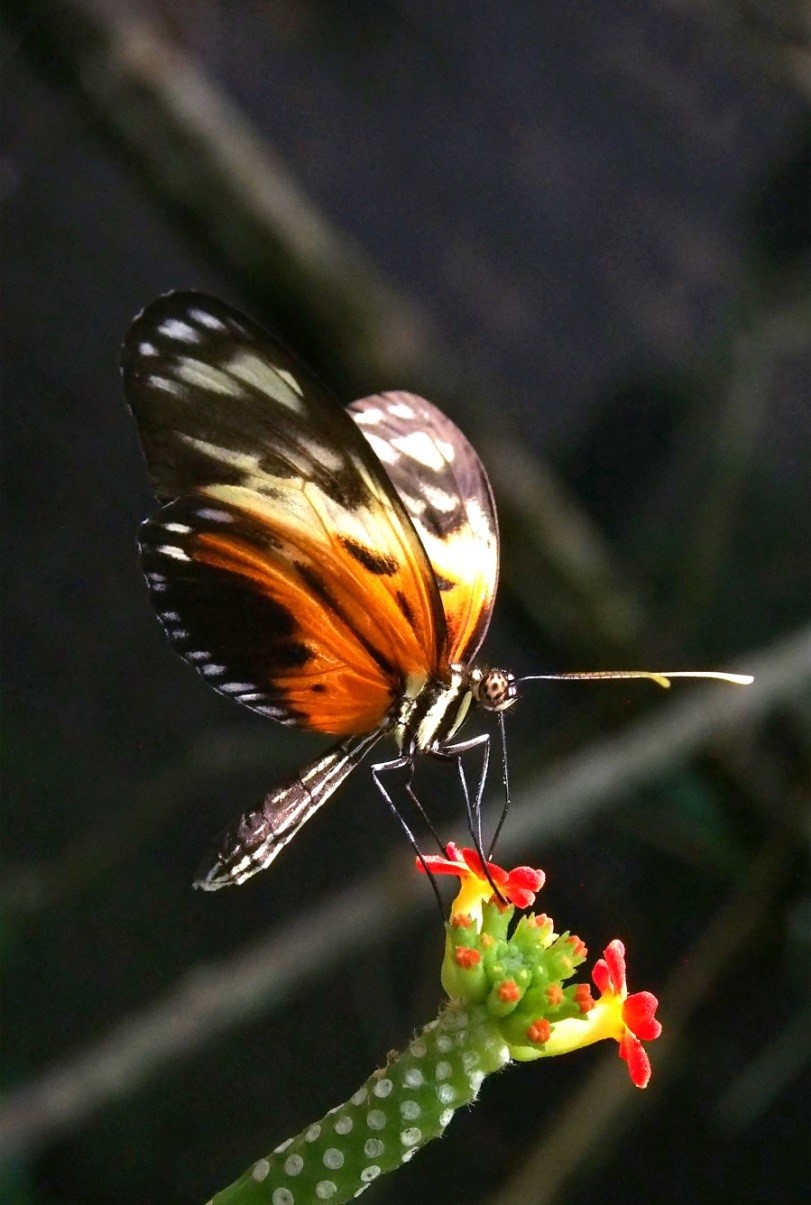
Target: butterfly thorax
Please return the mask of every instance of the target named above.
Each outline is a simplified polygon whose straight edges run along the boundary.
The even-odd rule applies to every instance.
[[[488,711],[502,711],[516,702],[517,692],[513,675],[504,670],[452,665],[445,679],[426,682],[412,694],[406,693],[400,703],[394,730],[395,739],[402,753],[409,756],[416,752],[439,752],[450,743],[465,721],[472,705],[476,704]]]

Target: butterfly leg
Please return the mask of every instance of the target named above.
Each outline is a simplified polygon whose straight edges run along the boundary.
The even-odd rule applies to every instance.
[[[412,759],[409,766],[408,776],[404,788],[406,793],[434,839],[442,856],[445,856],[445,847],[426,811],[415,791],[413,787],[413,780],[416,767],[414,759]]]
[[[492,857],[494,851],[508,813],[511,801],[508,762],[506,744],[506,734],[504,712],[498,712],[497,716],[499,724],[502,761],[502,779],[504,790],[504,803],[488,852],[488,858]]]
[[[465,800],[469,828],[474,845],[483,865],[486,877],[497,898],[504,901],[489,872],[482,842],[481,821],[482,802],[490,760],[490,733],[484,733],[467,740],[431,750],[433,755],[443,760],[452,760],[456,762]],[[475,796],[472,802],[464,769],[463,755],[477,748],[483,749],[483,761]]]
[[[437,900],[444,921],[445,911],[434,874],[431,871],[415,837],[413,832],[394,802],[382,781],[383,774],[406,768],[413,774],[413,757],[403,756],[386,762],[373,764],[370,768],[373,781],[387,806],[400,825],[428,877]],[[422,807],[417,801],[418,810],[424,816],[426,815]],[[406,790],[410,791],[410,778]],[[411,791],[411,795],[416,801],[416,797]],[[429,826],[433,834],[433,828],[429,822]]]

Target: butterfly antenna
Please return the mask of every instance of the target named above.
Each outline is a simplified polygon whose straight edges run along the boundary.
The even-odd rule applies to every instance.
[[[738,685],[750,685],[754,680],[754,676],[716,671],[655,671],[623,670],[615,671],[567,672],[555,674],[527,675],[518,679],[519,683],[541,680],[553,680],[650,679],[666,689],[670,687],[672,679],[681,678],[708,679],[719,680]]]
[[[499,726],[502,757],[502,779],[504,790],[504,803],[488,852],[488,860],[492,857],[509,810],[511,801],[508,761],[506,743],[506,730],[504,712],[500,711],[497,716]]]

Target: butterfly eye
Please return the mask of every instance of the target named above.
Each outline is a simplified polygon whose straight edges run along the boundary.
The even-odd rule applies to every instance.
[[[477,701],[486,711],[503,711],[513,705],[518,696],[516,681],[514,675],[507,671],[500,669],[491,669],[482,674],[480,680],[471,682],[471,688]]]

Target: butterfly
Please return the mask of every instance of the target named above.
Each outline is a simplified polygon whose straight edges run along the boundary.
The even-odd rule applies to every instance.
[[[490,739],[454,740],[471,707],[503,712],[516,698],[515,678],[506,671],[473,665],[491,619],[498,577],[499,545],[495,505],[486,472],[468,440],[435,405],[408,392],[370,395],[344,408],[268,333],[226,304],[203,294],[179,291],[160,298],[137,316],[121,351],[124,391],[138,427],[152,485],[162,508],[140,528],[141,557],[151,599],[172,645],[215,689],[277,722],[339,737],[332,749],[267,795],[261,807],[244,815],[224,835],[196,885],[209,890],[244,881],[269,863],[383,736],[394,735],[399,756],[371,768],[376,784],[390,804],[384,773],[411,765],[418,752],[452,759]]]
[[[474,837],[489,761],[490,733],[459,741],[457,733],[473,708],[499,714],[503,746],[503,714],[518,698],[518,683],[541,678],[652,677],[666,685],[670,674],[641,671],[604,671],[523,677],[475,663],[492,615],[499,570],[499,541],[495,504],[485,469],[467,438],[435,405],[411,393],[387,391],[342,406],[270,334],[223,302],[196,292],[175,292],[157,299],[134,320],[122,349],[123,382],[160,508],[140,529],[142,564],[154,606],[173,647],[215,690],[280,723],[338,737],[332,749],[273,790],[223,834],[195,884],[207,891],[242,882],[266,867],[384,736],[394,736],[398,756],[371,765],[373,783],[411,836],[383,780],[392,770],[412,770],[418,753],[457,762]],[[468,794],[461,757],[476,747],[484,756],[474,800]],[[419,808],[408,777],[406,790]]]

